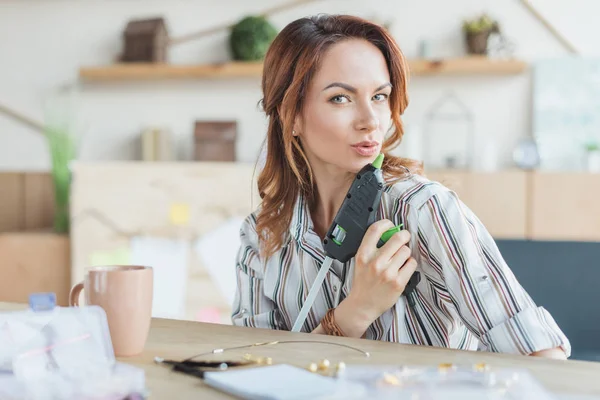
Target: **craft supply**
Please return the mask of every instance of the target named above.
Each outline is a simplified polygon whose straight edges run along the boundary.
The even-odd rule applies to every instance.
[[[447,372],[448,370],[452,370],[456,368],[455,365],[454,365],[450,363],[442,363],[440,364],[439,364],[438,368],[440,372]]]
[[[387,373],[384,373],[382,380],[383,383],[387,385],[400,386],[400,381],[397,376],[391,374],[386,372]]]
[[[219,370],[222,371],[230,369],[228,368],[246,366],[254,363],[252,362],[220,361],[191,361],[187,360],[181,361],[166,360],[160,357],[155,357],[154,360],[157,364],[169,365],[173,371],[183,373],[203,379],[204,379],[205,373],[209,371]]]
[[[292,331],[297,333],[303,327],[309,312],[322,286],[326,276],[334,259],[344,263],[354,257],[368,228],[376,221],[378,211],[385,182],[382,169],[384,155],[380,154],[372,163],[365,165],[357,174],[346,196],[326,234],[323,244],[326,256],[304,302],[298,316],[293,324]],[[414,306],[411,295],[420,280],[420,272],[416,271],[412,276],[403,293],[409,300],[409,305]],[[392,235],[400,231],[402,224],[401,224],[383,233],[376,247],[382,247]],[[331,330],[339,335],[339,328]]]
[[[0,312],[0,392],[0,399],[16,398],[39,399],[75,399],[92,398],[124,398],[133,393],[143,393],[145,389],[145,374],[143,369],[116,362],[105,311],[100,306],[66,307],[52,306],[54,295],[37,294],[30,297],[30,309],[24,311]]]
[[[342,383],[347,382],[362,385],[367,392],[360,398],[387,399],[472,400],[488,399],[549,400],[555,399],[528,371],[509,368],[501,368],[495,369],[483,363],[479,363],[471,365],[460,365],[449,363],[443,363],[436,366],[416,366],[408,365],[402,366],[386,365],[352,365],[347,367],[343,375],[336,378]]]
[[[335,375],[336,377],[340,377],[344,372],[346,368],[346,364],[343,362],[339,362],[336,366],[335,371]]]
[[[329,360],[325,359],[321,361],[318,366],[318,369],[322,371],[329,369],[330,365],[330,364]]]
[[[348,345],[326,341],[312,340],[288,340],[284,341],[260,342],[253,344],[223,348],[216,348],[210,351],[194,355],[186,359],[185,361],[190,361],[197,358],[209,355],[224,353],[226,351],[237,350],[249,348],[267,346],[285,344],[297,344],[301,343],[308,344],[323,344],[341,347],[349,349],[360,353],[366,357],[370,357],[369,353],[358,348]],[[244,358],[251,359],[252,357],[249,353],[245,353]]]
[[[487,364],[483,363],[478,363],[473,366],[473,369],[476,371],[488,371],[490,368]]]

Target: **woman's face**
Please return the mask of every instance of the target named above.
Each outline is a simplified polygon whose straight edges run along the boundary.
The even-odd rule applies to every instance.
[[[300,136],[304,149],[313,168],[318,166],[356,173],[365,165],[373,161],[380,152],[384,137],[391,125],[391,113],[388,98],[392,90],[389,73],[384,56],[377,47],[365,40],[352,39],[340,42],[330,47],[325,54],[320,67],[313,77],[306,94],[302,115],[298,118],[294,127],[296,135]]]

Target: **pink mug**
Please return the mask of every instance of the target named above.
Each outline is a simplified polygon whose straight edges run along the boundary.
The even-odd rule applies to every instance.
[[[79,306],[79,297],[82,289],[84,291],[86,304],[100,306],[106,313],[115,356],[130,356],[139,354],[143,351],[148,335],[151,321],[152,309],[153,281],[153,268],[143,266],[94,266],[86,269],[84,281],[73,286],[70,292],[70,306]]]

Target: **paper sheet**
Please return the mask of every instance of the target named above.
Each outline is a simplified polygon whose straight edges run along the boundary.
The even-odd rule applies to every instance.
[[[235,263],[240,244],[239,232],[242,223],[244,219],[240,217],[235,217],[230,219],[212,231],[207,233],[197,240],[195,247],[196,254],[210,275],[212,280],[218,287],[220,291],[229,304],[233,303],[236,287]]]
[[[134,237],[131,241],[131,264],[151,266],[154,271],[154,283],[152,316],[166,318],[181,319],[185,318],[185,304],[188,258],[188,243],[184,241],[166,238],[144,237]]]
[[[267,399],[280,400],[303,399],[336,399],[359,398],[354,396],[364,391],[361,386],[346,382],[342,386],[335,379],[322,376],[291,365],[282,364],[271,366],[241,369],[224,372],[209,372],[205,374],[205,383],[223,391],[245,399]]]
[[[130,264],[131,253],[129,248],[121,248],[116,250],[108,251],[97,251],[93,252],[90,256],[90,266],[118,265],[126,265]]]
[[[175,203],[171,205],[169,213],[169,219],[172,224],[180,226],[188,224],[190,219],[190,208],[188,204],[182,203]]]

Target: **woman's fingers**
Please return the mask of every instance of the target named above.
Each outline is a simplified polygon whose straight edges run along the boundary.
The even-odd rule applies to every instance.
[[[417,261],[413,257],[409,257],[408,259],[401,267],[398,271],[396,281],[396,288],[403,291],[414,273],[418,265]]]
[[[376,246],[383,233],[394,226],[390,220],[382,219],[372,224],[367,230],[362,240],[356,255],[356,261],[360,264],[366,266],[370,261],[373,255],[377,250]]]
[[[385,279],[386,281],[394,283],[397,279],[399,271],[411,256],[411,250],[407,246],[403,245],[395,252],[389,261],[385,263]]]
[[[411,236],[408,230],[403,230],[392,235],[390,239],[379,249],[379,253],[378,257],[381,257],[383,261],[387,262],[393,258],[405,245],[409,243]]]

